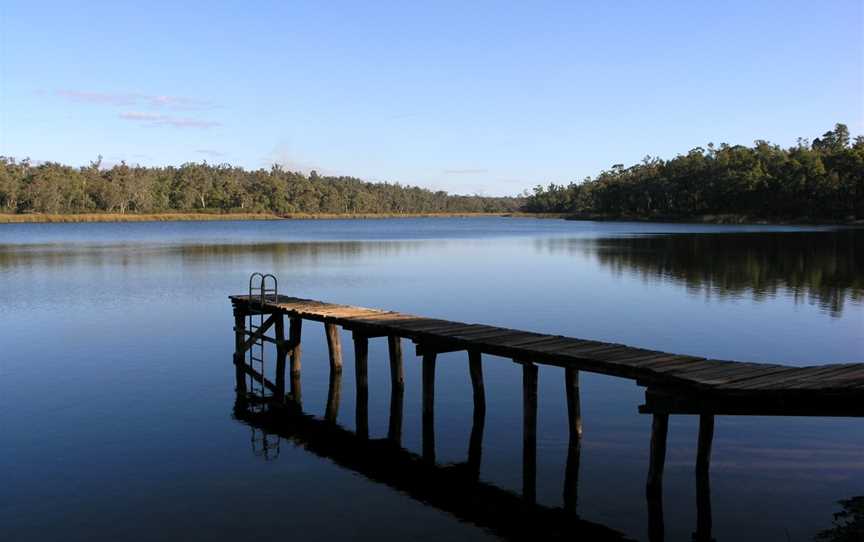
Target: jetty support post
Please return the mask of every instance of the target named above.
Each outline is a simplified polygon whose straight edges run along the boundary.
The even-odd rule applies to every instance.
[[[698,542],[707,542],[711,540],[712,526],[712,519],[710,485],[710,463],[714,429],[714,415],[702,413],[700,417],[696,464],[695,468],[697,496],[697,525],[694,540]]]
[[[537,416],[538,370],[537,366],[530,362],[516,361],[522,364],[523,372],[523,498],[529,503],[534,503],[536,499],[536,462]]]
[[[330,368],[331,372],[342,372],[342,353],[340,333],[336,324],[332,323],[325,323],[325,331],[327,340],[329,356]]]
[[[342,375],[341,371],[330,371],[328,393],[324,419],[328,422],[335,423],[337,419],[340,404],[342,383]]]
[[[291,363],[290,367],[291,383],[291,395],[294,402],[298,405],[302,403],[301,375],[301,358],[302,352],[301,348],[302,322],[302,318],[298,317],[290,317],[289,340],[289,347]],[[283,358],[283,373],[284,371],[284,356]]]
[[[288,348],[285,341],[284,316],[281,312],[275,315],[276,355],[276,360],[275,381],[276,389],[274,393],[277,403],[284,403],[285,399],[285,377],[286,359]]]
[[[569,432],[569,442],[565,472],[564,489],[563,493],[564,509],[573,515],[577,514],[579,473],[581,458],[582,427],[579,381],[579,370],[568,366],[565,370],[565,385],[567,404]]]
[[[666,452],[666,445],[668,430],[668,420],[669,414],[664,412],[655,412],[652,417],[652,425],[650,445],[650,454],[648,478],[646,488],[646,495],[648,503],[649,521],[649,541],[662,541],[664,537],[664,524],[662,500],[662,481]]]
[[[469,370],[472,384],[473,396],[473,418],[468,451],[468,466],[473,480],[479,479],[482,456],[482,445],[485,423],[486,406],[482,367],[482,355],[480,351],[469,350]]]
[[[391,334],[388,338],[388,346],[390,366],[391,384],[390,414],[388,428],[388,439],[397,445],[401,445],[403,420],[404,398],[404,374],[402,344],[401,338]]]
[[[423,352],[422,365],[422,456],[425,461],[429,463],[435,463],[434,407],[435,373],[437,356],[437,352],[430,349]]]
[[[360,332],[355,330],[352,335],[354,343],[355,363],[356,403],[356,429],[357,433],[360,437],[365,439],[369,437],[368,414],[368,337]]]
[[[245,398],[247,391],[245,373],[243,369],[245,362],[245,352],[244,350],[247,312],[235,303],[233,311],[235,335],[235,351],[233,357],[233,362],[235,366],[235,383],[237,395],[241,395]]]

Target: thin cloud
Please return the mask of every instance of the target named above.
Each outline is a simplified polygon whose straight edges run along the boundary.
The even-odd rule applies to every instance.
[[[136,94],[125,94],[107,93],[83,91],[69,90],[57,90],[56,95],[63,97],[75,102],[108,105],[132,105],[136,103]]]
[[[209,101],[186,97],[163,95],[152,95],[141,93],[111,93],[63,89],[55,91],[56,95],[74,102],[113,106],[139,106],[157,109],[161,108],[183,110],[212,108],[213,104]]]
[[[482,174],[490,172],[488,169],[478,168],[464,168],[462,169],[444,169],[442,173],[447,174],[460,175],[465,174]]]
[[[143,112],[123,112],[118,115],[121,119],[154,125],[169,126],[179,128],[191,128],[206,129],[221,126],[221,123],[207,120],[184,117],[178,117],[169,115]]]
[[[194,152],[212,157],[223,157],[227,156],[227,153],[210,149],[198,149]]]

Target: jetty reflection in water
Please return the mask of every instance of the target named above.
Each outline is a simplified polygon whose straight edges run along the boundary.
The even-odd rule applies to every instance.
[[[556,508],[536,504],[532,489],[537,471],[532,465],[532,454],[526,453],[523,457],[526,492],[521,495],[479,480],[485,413],[485,407],[475,403],[466,463],[438,464],[434,457],[434,440],[430,417],[424,417],[423,453],[419,455],[401,447],[403,391],[392,387],[388,437],[373,440],[361,429],[356,432],[349,431],[336,423],[341,386],[341,372],[331,375],[325,419],[320,419],[302,411],[302,404],[290,397],[284,404],[261,404],[246,394],[238,393],[234,407],[234,417],[252,428],[252,449],[255,454],[269,460],[278,459],[281,438],[360,474],[373,481],[384,484],[413,498],[508,539],[577,539],[597,541],[630,540],[621,533],[605,526],[580,518],[576,512],[579,447],[578,438],[571,443],[565,475],[564,506]],[[367,412],[357,402],[358,428],[369,426],[361,420]]]

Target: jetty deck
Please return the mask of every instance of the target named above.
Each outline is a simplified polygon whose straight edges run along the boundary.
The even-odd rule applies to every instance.
[[[802,367],[775,364],[728,361],[676,354],[622,345],[492,326],[431,318],[396,312],[285,296],[267,299],[261,308],[266,312],[278,312],[293,318],[300,318],[339,326],[366,337],[395,336],[409,339],[416,343],[418,355],[428,351],[439,353],[461,350],[510,358],[516,361],[565,367],[635,380],[642,385],[657,389],[661,388],[685,394],[698,394],[707,402],[721,398],[764,403],[766,414],[783,412],[769,408],[772,402],[787,408],[795,408],[804,413],[808,410],[797,407],[803,402],[811,407],[813,412],[821,412],[817,405],[848,407],[847,400],[864,398],[864,363],[825,364]],[[248,304],[249,296],[231,296],[235,304]]]

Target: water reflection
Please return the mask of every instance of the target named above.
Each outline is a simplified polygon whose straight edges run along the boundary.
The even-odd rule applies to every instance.
[[[782,294],[788,294],[796,303],[805,302],[815,303],[832,317],[840,317],[847,301],[862,302],[864,296],[864,234],[859,229],[815,232],[798,232],[652,235],[622,237],[547,239],[535,241],[535,248],[542,251],[571,253],[592,256],[602,265],[616,273],[635,272],[645,281],[670,281],[700,295],[715,296],[721,299],[746,296],[758,302]]]
[[[161,245],[142,243],[78,245],[52,244],[0,244],[0,269],[22,267],[65,267],[70,265],[99,266],[119,264],[145,266],[160,258],[179,259],[183,265],[194,266],[198,265],[227,264],[252,257],[276,264],[281,264],[298,261],[314,266],[322,260],[330,261],[344,259],[348,260],[363,256],[385,257],[402,255],[425,247],[443,244],[447,241],[327,241],[329,242],[216,243]]]
[[[360,474],[375,482],[384,484],[423,503],[449,513],[459,519],[489,530],[502,538],[516,540],[574,539],[598,541],[612,541],[629,540],[623,534],[605,526],[579,518],[569,509],[543,506],[514,492],[478,480],[479,456],[481,452],[483,413],[475,410],[467,463],[441,464],[403,448],[391,438],[375,439],[305,413],[292,402],[281,408],[272,408],[262,411],[252,408],[244,396],[238,394],[234,409],[234,417],[250,426],[257,439],[253,443],[253,451],[260,456],[260,442],[267,442],[272,457],[273,450],[278,450],[278,439],[284,439],[340,466]],[[334,373],[337,383],[342,373]],[[399,408],[391,409],[391,418]],[[331,393],[335,382],[331,378]]]

